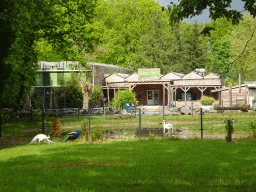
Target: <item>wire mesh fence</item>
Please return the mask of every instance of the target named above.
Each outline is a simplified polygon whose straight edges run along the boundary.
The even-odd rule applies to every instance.
[[[44,134],[53,136],[52,127],[52,123],[56,117],[59,117],[62,124],[61,128],[62,130],[60,137],[64,137],[69,132],[81,130],[83,135],[82,124],[86,124],[87,131],[91,136],[95,130],[100,131],[103,138],[106,139],[133,139],[143,137],[147,138],[158,137],[163,137],[168,138],[173,137],[185,139],[197,138],[210,139],[226,139],[227,133],[227,120],[232,120],[233,127],[234,131],[232,135],[233,139],[253,137],[255,134],[254,125],[256,114],[253,109],[241,110],[233,110],[201,109],[192,109],[188,107],[185,110],[181,108],[163,108],[162,106],[147,108],[140,106],[135,109],[123,110],[121,112],[112,108],[107,107],[103,108],[83,109],[75,108],[47,110],[42,114],[42,110],[26,111],[28,112],[19,115],[17,123],[22,121],[27,123],[22,125],[28,125],[15,133],[20,139],[24,138],[31,139],[38,134]],[[6,131],[5,138],[12,137],[14,133]]]

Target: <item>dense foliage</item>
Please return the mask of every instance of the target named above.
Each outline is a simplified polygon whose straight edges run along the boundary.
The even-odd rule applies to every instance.
[[[27,97],[27,90],[34,78],[36,74],[35,70],[39,59],[56,60],[62,59],[79,61],[85,64],[85,59],[83,56],[84,51],[91,52],[95,43],[98,40],[96,30],[91,24],[95,13],[96,0],[70,0],[66,1],[60,0],[26,0],[17,2],[13,0],[3,0],[1,3],[0,18],[1,24],[1,38],[6,38],[2,41],[5,48],[4,56],[1,60],[2,69],[1,78],[1,91],[0,95],[1,107],[5,103],[11,103],[16,106],[22,104]],[[42,41],[48,43],[60,54],[57,58],[50,49],[42,52],[42,47],[47,47],[47,45],[42,45]],[[52,56],[41,56],[47,52]],[[54,59],[50,57],[56,57]]]
[[[98,104],[98,103],[102,97],[102,87],[100,87],[94,86],[93,90],[89,93],[89,99],[90,107],[92,107]]]
[[[115,95],[115,96],[112,101],[111,104],[114,108],[118,109],[119,107],[119,102],[118,97],[120,100],[120,108],[123,109],[125,104],[128,103],[128,104],[135,103],[137,104],[138,102],[136,98],[136,93],[132,91],[134,90],[124,89],[126,90],[123,90],[119,91],[119,97],[117,92]]]
[[[63,107],[72,108],[82,108],[83,98],[82,88],[80,87],[79,78],[77,75],[73,74],[72,73],[71,78],[67,79],[65,79],[63,88],[62,86],[55,90],[57,91],[55,93],[58,106],[58,107],[63,108]]]
[[[205,96],[203,96],[200,101],[202,105],[212,105],[214,102],[215,101],[214,98]]]

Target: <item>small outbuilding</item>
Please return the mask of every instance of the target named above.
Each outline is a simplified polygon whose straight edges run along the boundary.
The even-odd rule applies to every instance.
[[[170,106],[172,103],[176,106],[182,105],[186,105],[190,101],[192,101],[200,105],[200,100],[203,95],[211,96],[217,99],[219,94],[210,92],[221,88],[221,79],[219,75],[212,73],[205,75],[204,73],[205,69],[198,69],[185,75],[180,73],[170,72],[165,75],[160,75],[160,68],[153,68],[151,69],[140,69],[136,72],[130,75],[125,76],[115,73],[109,75],[105,77],[105,85],[103,88],[104,97],[110,102],[116,93],[123,89],[127,89],[134,90],[140,105],[159,105]]]
[[[253,102],[254,98],[256,95],[256,82],[245,82],[245,84],[234,86],[231,85],[233,84],[229,84],[229,87],[224,87],[220,89],[210,91],[214,94],[214,93],[218,93],[218,97],[219,103],[221,106],[223,102],[223,107],[232,107],[236,104],[250,104],[251,108],[253,106]]]

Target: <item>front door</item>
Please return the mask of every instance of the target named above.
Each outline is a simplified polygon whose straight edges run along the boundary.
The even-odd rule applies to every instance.
[[[157,90],[148,90],[147,93],[148,93],[147,96],[147,104],[150,105],[158,105],[159,103],[159,91]]]

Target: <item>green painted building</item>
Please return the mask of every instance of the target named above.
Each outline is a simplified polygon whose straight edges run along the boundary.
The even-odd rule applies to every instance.
[[[132,74],[135,70],[128,69],[121,67],[113,65],[107,64],[94,63],[88,62],[87,64],[90,70],[87,70],[83,67],[77,62],[66,61],[56,62],[51,62],[41,61],[38,63],[39,67],[32,91],[38,90],[40,99],[44,98],[45,103],[45,107],[49,109],[58,108],[74,108],[78,107],[83,108],[88,108],[88,93],[85,89],[83,92],[84,96],[83,106],[79,106],[67,103],[64,101],[61,103],[56,103],[55,96],[55,89],[64,85],[64,81],[71,78],[71,75],[78,76],[84,82],[88,82],[89,78],[89,73],[92,78],[91,78],[90,82],[92,86],[104,86],[104,77],[109,74],[116,73]]]

